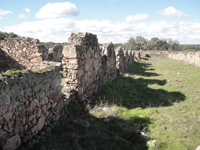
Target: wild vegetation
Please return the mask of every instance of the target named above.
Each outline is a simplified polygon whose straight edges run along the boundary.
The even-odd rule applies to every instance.
[[[179,43],[177,40],[167,39],[159,39],[158,37],[154,37],[149,40],[148,40],[141,36],[136,36],[136,38],[132,37],[124,44],[123,43],[123,47],[127,50],[167,50],[169,51],[180,50]]]
[[[0,31],[0,40],[1,40],[5,38],[13,38],[18,37],[18,35],[12,32],[11,33],[3,32]]]
[[[92,104],[86,104],[82,105],[77,102],[72,102],[68,107],[67,112],[69,114],[67,119],[63,119],[57,127],[49,135],[47,139],[40,143],[35,145],[32,149],[74,149],[72,150],[87,149],[95,150],[108,149],[120,150],[131,149],[141,150],[150,149],[169,150],[173,149],[177,150],[188,149],[194,150],[199,144],[200,119],[198,114],[200,114],[200,102],[199,89],[200,81],[199,77],[200,73],[198,68],[192,65],[184,64],[180,62],[166,58],[151,58],[149,59],[143,59],[143,61],[139,63],[135,63],[129,70],[119,76],[112,82],[104,86],[101,91],[98,99]],[[137,133],[141,131],[150,136],[148,141],[145,140]],[[74,123],[74,119],[75,121],[80,120],[84,125]]]
[[[41,42],[41,45],[48,49],[53,46],[56,45],[60,46],[64,46],[67,45],[67,42],[60,43],[50,42]]]

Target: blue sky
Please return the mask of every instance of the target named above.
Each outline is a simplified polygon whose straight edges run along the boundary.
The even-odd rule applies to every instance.
[[[22,36],[37,38],[42,41],[66,42],[72,31],[73,32],[91,32],[97,35],[100,43],[106,43],[111,41],[115,43],[122,42],[126,42],[131,37],[142,36],[148,39],[153,37],[166,38],[171,38],[178,41],[182,44],[200,44],[200,8],[199,10],[200,0],[123,0],[46,0],[0,0],[0,31],[14,32]]]

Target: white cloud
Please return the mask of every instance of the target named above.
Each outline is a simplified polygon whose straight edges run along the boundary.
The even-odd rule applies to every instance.
[[[28,16],[24,14],[21,14],[17,17],[22,18],[28,18]]]
[[[10,32],[14,32],[22,36],[27,36],[40,39],[41,41],[68,42],[68,38],[72,32],[89,32],[97,34],[100,43],[106,43],[111,41],[115,43],[121,42],[122,43],[126,42],[130,37],[135,36],[142,36],[149,39],[152,37],[167,38],[172,38],[180,41],[180,43],[199,43],[200,39],[200,23],[184,22],[166,22],[166,21],[146,23],[140,23],[114,22],[107,20],[100,21],[98,20],[86,20],[76,21],[72,19],[66,18],[59,18],[55,19],[46,19],[37,21],[29,22],[24,22],[18,25],[7,27],[2,29],[3,31]]]
[[[162,16],[170,17],[181,18],[186,18],[189,16],[184,13],[178,10],[173,7],[168,7],[163,10],[162,11],[158,11],[158,13]]]
[[[139,21],[148,19],[150,17],[146,14],[137,14],[135,15],[131,15],[126,18],[127,23],[128,22]]]
[[[117,0],[108,0],[108,2],[113,3]]]
[[[24,8],[24,11],[27,13],[31,12],[30,11],[30,9],[28,8]]]
[[[61,3],[49,3],[42,7],[39,11],[39,12],[36,13],[35,17],[40,19],[55,18],[65,16],[75,16],[79,14],[79,12],[75,4],[73,4],[69,2],[65,2]]]
[[[42,41],[61,41],[66,42],[68,37],[72,31],[73,31],[75,26],[75,22],[71,19],[64,18],[61,18],[57,19],[47,19],[36,21],[28,22],[24,22],[17,25],[4,28],[4,31],[8,32],[13,31],[13,32],[22,36],[26,36],[40,39]]]
[[[4,10],[0,9],[0,19],[1,19],[5,16],[9,14],[13,14],[14,13],[8,10]]]

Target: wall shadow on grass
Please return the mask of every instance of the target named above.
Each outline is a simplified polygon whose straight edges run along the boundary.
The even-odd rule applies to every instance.
[[[96,117],[92,115],[87,111],[86,106],[79,101],[71,101],[67,108],[67,113],[69,113],[67,119],[62,119],[56,127],[48,134],[46,138],[41,140],[40,142],[36,144],[28,150],[42,150],[46,149],[51,150],[55,149],[58,150],[65,150],[63,149],[72,150],[147,150],[146,141],[140,137],[140,136],[133,127],[133,122],[138,125],[138,129],[142,129],[146,127],[150,122],[149,118],[144,118],[137,116],[138,117],[133,117],[129,120],[124,120],[117,117]],[[74,120],[82,122],[82,124],[74,124]],[[86,126],[83,124],[87,122],[90,124]],[[25,150],[25,146],[20,149]],[[105,121],[105,119],[109,119],[109,121]]]
[[[175,102],[177,102],[185,100],[185,95],[178,91],[170,92],[167,91],[162,89],[162,87],[159,89],[153,89],[148,87],[148,85],[153,84],[157,84],[161,86],[165,85],[167,83],[166,80],[148,79],[144,79],[143,76],[148,77],[155,76],[159,76],[159,74],[150,72],[147,72],[154,69],[151,65],[152,64],[140,63],[136,63],[126,71],[125,74],[119,75],[115,80],[108,84],[103,87],[100,93],[99,103],[100,102],[114,104],[121,106],[123,106],[129,109],[140,107],[143,108],[152,107],[169,106],[173,104]]]

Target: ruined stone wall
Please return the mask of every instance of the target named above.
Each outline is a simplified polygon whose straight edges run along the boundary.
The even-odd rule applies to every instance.
[[[132,51],[126,51],[125,54],[121,47],[119,47],[114,50],[114,46],[112,43],[104,44],[100,49],[99,46],[97,36],[90,33],[80,33],[76,34],[72,33],[71,37],[68,40],[69,45],[65,46],[63,50],[63,57],[62,61],[64,81],[64,88],[65,94],[71,91],[76,91],[79,99],[84,100],[90,97],[96,93],[102,85],[112,81],[115,77],[116,79],[117,73],[124,72],[129,66],[133,64],[134,59],[134,55]]]
[[[131,66],[134,62],[134,52],[132,50],[128,50],[128,58],[129,56],[128,66]]]
[[[52,46],[48,49],[48,59],[46,60],[51,61],[58,62],[62,62],[63,54],[62,56],[63,46],[59,45],[54,45]]]
[[[141,57],[144,57],[148,55],[155,57],[167,57],[169,52],[170,51],[161,51],[153,50],[145,51],[147,50],[144,51],[143,49],[141,52],[140,50]]]
[[[116,78],[117,74],[116,61],[116,57],[114,49],[114,45],[111,43],[107,43],[109,44],[105,44],[101,47],[102,53],[102,84],[106,84],[106,83],[110,82]]]
[[[191,52],[183,51],[179,51],[177,52],[170,52],[168,53],[168,57],[176,60],[183,61],[187,63],[196,65],[196,66],[200,67],[200,52]]]
[[[25,67],[17,62],[17,61],[8,55],[5,51],[1,50],[1,47],[0,50],[0,73],[3,72],[4,72],[10,69],[16,68],[20,69],[24,69]]]
[[[167,57],[177,60],[182,61],[187,63],[196,65],[196,66],[200,67],[200,52],[196,51],[198,52],[192,51],[194,52],[190,51],[140,51],[141,56],[144,57],[148,54],[148,55],[156,57]]]
[[[116,56],[116,66],[118,73],[123,72],[124,72],[125,68],[125,58],[124,53],[121,47],[117,47],[115,50]]]
[[[18,72],[14,72],[10,74],[6,73],[6,74],[0,76],[0,149],[7,150],[16,149],[21,143],[26,142],[34,137],[38,134],[41,136],[43,127],[48,127],[56,124],[62,113],[62,109],[64,105],[64,101],[61,98],[61,77],[59,73],[59,67],[50,66],[52,67],[45,67],[44,72],[35,72],[30,71],[24,72],[25,71]]]
[[[134,59],[135,61],[139,61],[141,58],[141,52],[139,51],[134,51]]]
[[[4,66],[7,67],[9,69],[38,69],[38,67],[43,60],[46,60],[47,54],[47,50],[41,47],[39,40],[30,38],[5,38],[4,40],[0,40],[0,54],[1,64],[8,64],[10,65]],[[3,66],[5,65],[1,65],[0,71],[1,70],[6,70]]]
[[[51,126],[54,126],[63,114],[64,117],[63,108],[68,102],[71,96],[72,96],[81,100],[85,100],[96,94],[103,84],[110,82],[116,78],[118,69],[118,73],[122,72],[132,64],[134,60],[134,55],[132,51],[126,51],[125,56],[121,47],[114,50],[114,46],[112,43],[104,44],[100,49],[96,35],[89,33],[80,33],[76,34],[72,34],[68,41],[69,45],[65,46],[63,49],[59,47],[53,47],[49,54],[52,54],[52,58],[48,57],[47,51],[40,44],[38,40],[28,38],[6,39],[4,41],[0,41],[0,67],[5,71],[5,63],[9,64],[6,69],[21,69],[25,68],[30,69],[41,69],[36,72],[19,70],[12,71],[8,71],[0,75],[0,149],[8,150],[17,148],[21,143],[36,139],[35,137],[42,135],[44,133],[42,130],[47,129]],[[61,88],[61,78],[59,71],[61,67],[61,63],[56,63],[55,61],[60,62],[62,58],[63,78],[62,82],[63,88]],[[43,61],[45,60],[51,60],[55,62]],[[5,56],[10,59],[5,59]]]
[[[65,46],[63,50],[63,58],[62,62],[63,68],[63,72],[65,87],[65,91],[67,92],[72,90],[77,91],[78,97],[79,99],[84,100],[92,95],[97,92],[100,86],[101,74],[102,70],[101,63],[101,55],[97,37],[94,35],[90,33],[80,33],[76,34],[72,34],[68,41],[69,45]]]

